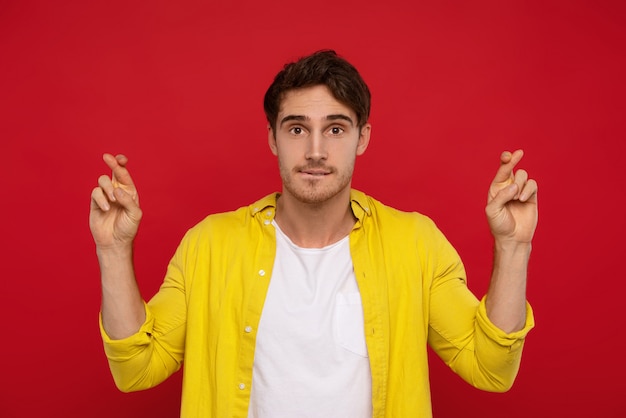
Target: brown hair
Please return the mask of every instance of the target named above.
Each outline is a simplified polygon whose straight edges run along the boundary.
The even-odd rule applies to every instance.
[[[322,85],[327,86],[336,100],[351,108],[356,113],[358,128],[363,127],[369,118],[371,97],[370,91],[355,67],[332,50],[322,50],[287,64],[277,75],[265,94],[264,101],[264,110],[268,121],[274,132],[281,103],[286,93],[291,90]]]

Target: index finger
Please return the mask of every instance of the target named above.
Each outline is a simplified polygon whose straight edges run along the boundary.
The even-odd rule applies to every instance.
[[[517,165],[524,155],[523,150],[519,149],[512,153],[508,151],[504,151],[501,155],[500,160],[500,166],[494,178],[493,183],[502,183],[512,181],[514,177],[513,174],[514,167]]]
[[[112,181],[115,186],[121,185],[130,186],[134,185],[132,178],[129,172],[126,167],[128,159],[125,155],[119,154],[115,156],[106,152],[103,156],[104,161],[112,171]]]

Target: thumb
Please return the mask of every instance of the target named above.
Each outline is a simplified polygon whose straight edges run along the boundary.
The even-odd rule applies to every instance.
[[[497,212],[501,208],[506,205],[509,201],[514,200],[518,192],[519,187],[515,182],[509,185],[498,191],[491,201],[488,203],[487,208],[488,214],[491,209]]]
[[[114,194],[117,202],[124,208],[131,218],[138,220],[141,216],[141,210],[138,204],[132,196],[121,188],[118,187],[114,189]]]

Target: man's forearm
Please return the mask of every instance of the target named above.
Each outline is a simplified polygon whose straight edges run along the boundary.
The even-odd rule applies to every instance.
[[[143,301],[137,285],[134,272],[132,248],[130,245],[128,248],[118,249],[97,250],[101,273],[102,291],[102,323],[105,331],[111,339],[123,339],[136,333],[145,321],[145,311]]]
[[[531,249],[531,243],[509,243],[503,244],[496,242],[495,245],[492,275],[486,300],[486,309],[488,317],[494,325],[508,333],[520,330],[525,326],[526,310],[526,292],[527,270]]]

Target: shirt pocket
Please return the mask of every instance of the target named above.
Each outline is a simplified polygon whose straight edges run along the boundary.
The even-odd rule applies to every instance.
[[[336,302],[334,319],[335,325],[335,337],[338,344],[343,348],[362,357],[368,357],[367,348],[365,338],[363,312],[361,298],[357,291],[352,293],[338,293],[336,296]]]

